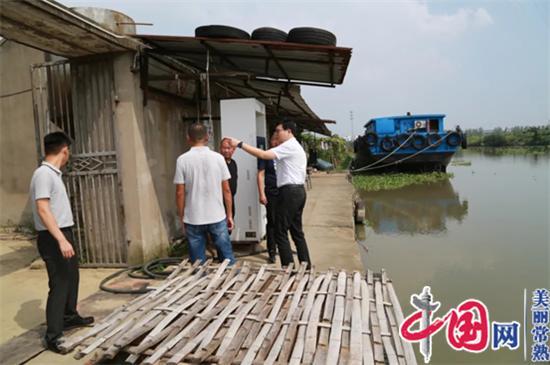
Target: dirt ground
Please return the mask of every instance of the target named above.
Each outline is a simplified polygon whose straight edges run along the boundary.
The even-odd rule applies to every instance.
[[[0,364],[17,363],[24,359],[28,359],[27,364],[71,364],[84,363],[86,359],[76,360],[70,355],[58,355],[41,349],[40,339],[43,335],[45,316],[45,302],[47,295],[47,275],[45,268],[33,269],[28,267],[38,255],[33,241],[23,236],[11,233],[0,233]],[[313,264],[317,270],[325,270],[331,267],[352,270],[363,270],[358,247],[355,241],[352,214],[352,201],[353,187],[347,182],[344,174],[316,174],[312,179],[312,189],[308,190],[307,204],[304,213],[304,229]],[[110,294],[98,290],[100,280],[117,270],[113,269],[88,269],[80,268],[80,276],[79,311],[84,315],[93,315],[98,318],[105,315],[132,298],[130,295]],[[238,260],[246,260],[259,264],[266,264],[267,254],[263,253],[258,255],[242,257]],[[236,256],[249,252],[249,247],[240,247],[236,249]],[[19,357],[13,357],[13,351],[21,352]],[[265,249],[265,241],[258,246]]]

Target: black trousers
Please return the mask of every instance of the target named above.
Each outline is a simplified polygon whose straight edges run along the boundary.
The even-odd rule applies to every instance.
[[[46,315],[47,329],[45,339],[51,342],[62,335],[64,322],[70,320],[78,315],[77,308],[79,280],[78,258],[76,254],[69,259],[65,259],[62,255],[57,240],[47,231],[39,231],[37,242],[39,252],[46,265],[48,276],[49,291],[46,308]],[[61,230],[69,242],[74,246],[74,241],[72,228],[62,228]]]
[[[277,203],[280,196],[266,193],[266,194],[267,201],[266,210],[267,221],[266,230],[267,249],[270,257],[275,257],[277,253],[277,242],[275,237],[276,227],[276,215]]]
[[[302,215],[306,200],[306,192],[303,185],[285,185],[279,189],[279,198],[276,210],[276,231],[275,236],[278,248],[282,266],[286,266],[294,262],[288,236],[289,230],[294,242],[300,263],[307,262],[309,268],[311,264],[307,245],[303,231],[302,224]]]

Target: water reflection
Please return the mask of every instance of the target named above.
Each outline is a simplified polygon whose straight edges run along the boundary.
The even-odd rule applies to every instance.
[[[365,205],[365,213],[368,224],[377,234],[428,234],[446,231],[446,222],[450,219],[462,222],[468,212],[468,200],[461,200],[448,179],[428,185],[413,185],[397,190],[370,192],[363,192],[361,195]]]

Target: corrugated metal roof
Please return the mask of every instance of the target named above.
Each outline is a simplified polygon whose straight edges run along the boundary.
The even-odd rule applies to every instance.
[[[321,83],[328,85],[342,84],[344,79],[351,55],[351,48],[265,41],[209,38],[157,35],[137,35],[137,37],[152,47],[151,52],[168,55],[200,69],[205,69],[207,52],[210,52],[212,68],[217,71],[238,71],[247,72],[256,78],[261,77],[285,81]]]
[[[137,49],[140,43],[129,37],[117,35],[103,28],[88,18],[75,12],[59,3],[49,0],[20,0],[16,1],[0,1],[0,34],[7,39],[54,54],[69,58],[88,55]]]

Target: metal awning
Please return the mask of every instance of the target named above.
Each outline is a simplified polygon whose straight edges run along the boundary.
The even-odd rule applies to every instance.
[[[69,58],[89,55],[128,50],[136,50],[141,43],[132,38],[116,34],[109,31],[85,16],[81,15],[57,2],[49,0],[1,0],[0,5],[0,34],[7,39],[54,54]]]
[[[351,48],[266,41],[227,39],[157,35],[138,35],[135,36],[153,48],[149,52],[171,56],[179,61],[203,70],[206,63],[207,53],[210,53],[212,69],[219,72],[232,71],[248,72],[252,78],[308,84],[316,86],[332,86],[343,83],[351,55]]]

